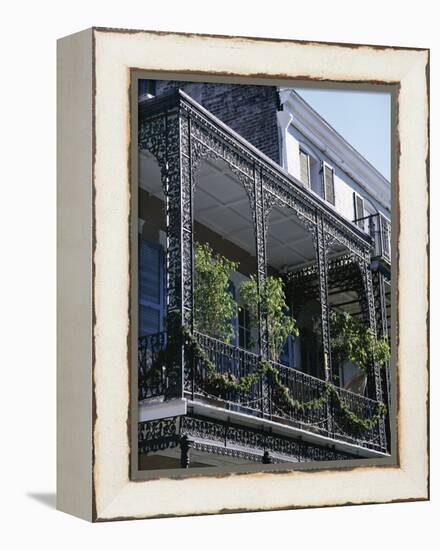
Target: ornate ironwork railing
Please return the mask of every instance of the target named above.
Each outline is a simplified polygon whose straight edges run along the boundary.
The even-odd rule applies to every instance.
[[[384,259],[386,262],[391,263],[391,224],[390,220],[380,213],[377,213],[357,219],[353,221],[374,239],[374,256]]]
[[[334,388],[339,396],[338,401],[333,394],[324,399],[327,386],[325,381],[291,368],[279,364],[275,364],[279,372],[281,381],[289,390],[290,395],[299,402],[313,404],[310,408],[301,409],[293,408],[287,408],[277,396],[275,392],[271,391],[271,419],[279,418],[288,419],[291,424],[303,429],[329,437],[384,451],[381,443],[378,423],[368,429],[357,426],[350,421],[341,409],[340,401],[358,417],[367,421],[373,418],[377,410],[378,402],[364,396],[336,387]]]
[[[233,345],[229,344],[196,331],[194,334],[198,343],[215,366],[217,371],[227,377],[237,380],[255,371],[259,363],[259,356],[253,353]],[[262,406],[262,384],[258,382],[252,385],[247,392],[239,392],[235,391],[221,392],[211,383],[205,368],[200,361],[194,361],[192,366],[185,374],[185,389],[195,395],[220,399],[226,402],[253,410],[260,411]]]
[[[331,368],[331,353],[328,291],[332,281],[332,272],[347,271],[348,264],[335,269],[327,253],[336,244],[344,249],[358,269],[362,280],[362,302],[366,323],[376,332],[375,306],[371,271],[372,247],[376,247],[376,258],[390,259],[390,223],[380,214],[371,217],[370,222],[358,220],[358,225],[349,222],[323,200],[311,193],[298,181],[183,92],[179,91],[143,102],[139,106],[139,148],[149,152],[156,160],[160,168],[162,189],[165,197],[167,226],[166,276],[167,316],[177,315],[179,326],[192,327],[194,322],[194,270],[193,259],[194,225],[193,194],[197,187],[201,164],[205,159],[219,160],[226,164],[245,190],[251,206],[256,247],[256,274],[258,282],[264,282],[267,274],[266,246],[269,216],[273,207],[288,208],[311,235],[316,249],[317,262],[314,292],[321,303],[322,350]],[[315,407],[293,407],[289,410],[271,385],[267,374],[243,391],[221,390],[234,384],[215,384],[200,360],[194,361],[187,350],[167,366],[165,354],[166,338],[164,334],[142,337],[139,347],[139,395],[142,400],[157,396],[170,397],[186,395],[198,399],[216,399],[220,406],[249,411],[253,414],[291,424],[335,438],[349,438],[353,441],[375,445],[375,427],[371,431],[350,427],[346,416],[342,418],[334,392]],[[257,355],[200,334],[195,334],[196,339],[219,373],[226,377],[239,379],[254,371],[262,363]],[[325,382],[279,365],[274,364],[283,385],[298,402],[317,400],[325,387]],[[352,406],[361,418],[370,415],[370,402],[363,397],[338,393],[348,408]],[[374,396],[383,399],[379,366],[374,370]],[[261,320],[259,335],[263,350],[268,350],[267,333]]]
[[[369,447],[386,452],[386,448],[383,448],[380,440],[380,427],[378,422],[372,428],[360,428],[353,425],[341,411],[340,407],[335,405],[333,400],[331,413],[332,419],[332,438],[356,443],[364,447]],[[377,401],[368,398],[341,388],[337,388],[340,400],[356,415],[368,421],[374,417],[377,410]]]
[[[163,396],[166,391],[166,370],[164,361],[161,359],[166,348],[166,332],[161,332],[156,334],[148,335],[140,337],[138,341],[138,397],[140,401],[153,397]]]
[[[317,406],[309,409],[301,410],[286,406],[274,390],[270,390],[270,409],[272,418],[282,418],[287,419],[296,426],[311,431],[325,435],[329,435],[328,424],[330,411],[328,399],[321,401],[326,389],[326,383],[322,380],[302,372],[277,363],[273,363],[278,370],[282,384],[287,387],[292,398],[301,403],[307,403],[316,402]]]
[[[328,387],[325,381],[302,372],[271,361],[271,364],[277,368],[280,383],[287,388],[292,399],[301,404],[310,406],[287,406],[280,393],[270,382],[268,378],[263,377],[251,385],[247,391],[223,390],[212,381],[202,361],[188,356],[185,364],[184,381],[184,390],[187,396],[195,400],[207,400],[212,404],[230,410],[242,412],[289,425],[337,440],[344,441],[380,451],[386,452],[380,437],[380,426],[377,422],[369,429],[353,424],[341,408],[341,403],[356,416],[368,421],[373,418],[377,410],[378,402],[361,395],[339,388],[335,388],[339,398],[332,393],[327,392]],[[164,354],[166,346],[166,334],[162,333],[141,337],[139,341],[139,400],[160,396],[166,396],[168,382]],[[256,371],[261,359],[256,354],[195,331],[194,336],[206,355],[215,366],[217,372],[232,380],[236,381]]]

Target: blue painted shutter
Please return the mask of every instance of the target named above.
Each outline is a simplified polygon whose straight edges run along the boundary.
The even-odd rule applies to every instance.
[[[139,268],[139,284],[138,288],[139,298],[139,335],[154,334],[163,331],[164,303],[164,254],[161,246],[139,238],[139,254],[138,258]]]

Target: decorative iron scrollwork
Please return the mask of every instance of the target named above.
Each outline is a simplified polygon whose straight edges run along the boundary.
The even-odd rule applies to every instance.
[[[202,109],[176,93],[169,101],[163,101],[150,112],[146,107],[139,122],[139,148],[147,150],[156,158],[160,168],[166,206],[167,231],[166,272],[167,315],[177,315],[181,325],[193,326],[193,192],[197,185],[198,169],[202,160],[208,158],[224,162],[246,190],[252,212],[256,246],[258,283],[262,285],[267,275],[266,243],[269,215],[275,205],[291,209],[305,228],[311,233],[317,256],[316,273],[317,284],[308,286],[309,291],[319,297],[321,305],[321,320],[326,379],[332,380],[328,294],[333,268],[327,252],[336,242],[344,246],[360,270],[365,317],[372,330],[376,333],[376,317],[372,276],[369,266],[371,259],[371,241],[319,200],[293,178],[239,138]],[[140,342],[139,355],[140,400],[159,395],[183,396],[185,391],[207,396],[209,391],[203,383],[203,376],[184,351],[176,358],[174,367],[164,377],[163,368],[153,369],[157,344],[151,339]],[[251,388],[248,395],[220,396],[229,406],[246,407],[266,417],[272,414],[268,404],[272,398],[269,386],[264,382]],[[252,371],[258,359],[205,340],[203,344],[220,369],[223,363],[242,373]],[[152,449],[162,444],[177,445],[179,435],[172,431],[174,423],[162,424],[151,433],[152,427],[143,426],[139,436],[144,449]],[[336,418],[339,428],[335,429],[324,417],[330,418],[328,411],[317,411],[314,420],[296,418],[296,422],[303,422],[309,430],[322,430],[339,438],[352,437],[342,422]],[[243,440],[251,448],[258,439],[257,435],[243,434],[238,427],[224,436]],[[267,321],[262,317],[260,325],[260,348],[263,358],[267,357]],[[376,367],[374,381],[377,400],[382,396],[380,370]],[[329,453],[321,450],[306,451],[302,448],[302,457]],[[381,432],[377,448],[387,447],[381,421]],[[290,374],[285,374],[288,383],[293,383]],[[282,444],[286,446],[295,444],[290,440]],[[265,446],[269,439],[265,434]]]
[[[212,454],[239,459],[250,462],[266,463],[284,463],[332,460],[347,460],[355,457],[348,453],[335,450],[329,447],[320,446],[299,439],[295,439],[259,429],[241,426],[212,419],[190,415],[176,418],[168,418],[141,423],[139,427],[139,451],[146,454],[173,448],[180,447],[181,451],[181,466],[187,468],[190,463],[191,449]]]

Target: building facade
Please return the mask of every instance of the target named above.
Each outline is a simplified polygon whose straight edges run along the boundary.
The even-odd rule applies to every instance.
[[[266,86],[158,81],[143,81],[140,88],[139,115],[139,459],[140,469],[215,466],[231,464],[316,461],[386,456],[389,451],[388,403],[389,387],[388,366],[371,359],[368,372],[349,361],[341,361],[332,356],[332,312],[346,312],[378,338],[389,336],[390,285],[390,184],[291,89]],[[197,326],[195,243],[206,244],[216,255],[234,262],[228,289],[239,307],[231,319],[231,339],[222,339]],[[298,335],[289,334],[276,354],[272,351],[270,318],[260,303],[256,323],[246,303],[242,283],[254,280],[260,294],[270,278],[282,281],[287,308],[296,321]]]

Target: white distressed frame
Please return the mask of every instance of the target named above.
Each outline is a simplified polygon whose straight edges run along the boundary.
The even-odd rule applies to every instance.
[[[274,40],[99,29],[90,29],[59,41],[59,250],[58,461],[58,508],[93,521],[224,512],[242,510],[263,510],[421,499],[428,499],[428,359],[427,336],[428,296],[428,95],[427,84],[429,51]],[[155,71],[202,73],[287,79],[297,77],[337,81],[399,83],[398,124],[400,150],[398,180],[398,207],[393,222],[398,229],[398,269],[394,269],[398,293],[399,336],[396,356],[398,372],[398,465],[332,470],[301,470],[173,479],[130,480],[129,441],[129,292],[130,136],[129,91],[131,68]]]

